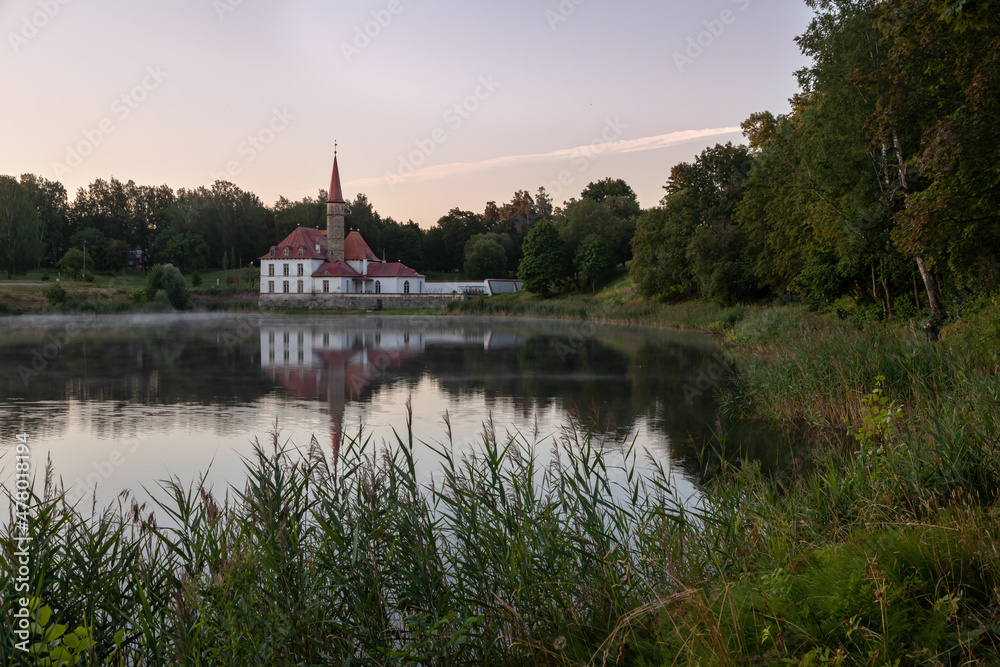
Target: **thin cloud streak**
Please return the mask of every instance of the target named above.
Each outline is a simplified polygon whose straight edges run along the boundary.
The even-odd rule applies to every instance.
[[[592,143],[581,146],[544,153],[505,156],[474,162],[456,162],[424,168],[405,176],[391,171],[382,177],[368,177],[350,181],[349,184],[358,186],[386,182],[390,180],[412,182],[443,179],[491,169],[517,165],[600,155],[622,154],[660,149],[703,138],[741,132],[741,127],[726,127],[698,130],[688,130],[635,139],[621,140],[605,143]]]

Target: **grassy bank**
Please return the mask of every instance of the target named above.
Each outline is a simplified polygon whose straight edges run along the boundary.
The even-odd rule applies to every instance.
[[[136,293],[147,286],[148,272],[128,270],[118,275],[94,274],[87,282],[68,280],[56,281],[57,272],[53,270],[36,270],[8,281],[0,281],[0,315],[60,313],[81,313],[114,314],[137,312],[169,312],[173,310],[168,303],[137,302]],[[187,275],[190,297],[189,308],[198,311],[244,311],[257,309],[256,270],[248,276],[246,271],[228,271],[217,270],[199,274],[200,282],[196,287],[192,281],[195,274]],[[45,292],[57,284],[66,292],[65,302],[52,304]]]

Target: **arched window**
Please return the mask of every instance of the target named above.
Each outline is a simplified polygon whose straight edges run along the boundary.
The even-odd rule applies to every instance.
[[[410,294],[410,282],[408,281],[404,281],[404,294]]]
[[[375,284],[375,291],[376,295],[381,293],[381,285],[380,281],[376,281]]]

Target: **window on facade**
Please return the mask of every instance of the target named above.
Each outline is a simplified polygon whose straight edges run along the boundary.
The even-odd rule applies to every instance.
[[[283,292],[285,293],[289,293],[289,281],[283,281]]]
[[[275,341],[275,335],[273,331],[272,331],[268,333],[268,340],[269,344],[273,346]]]
[[[410,294],[410,282],[405,280],[404,285],[404,294]]]
[[[287,346],[289,342],[290,338],[289,337],[289,332],[285,331],[287,332],[283,332],[283,342],[285,346]]]
[[[298,364],[302,364],[304,360],[304,351],[301,349],[299,349],[298,354]]]
[[[304,265],[300,263],[297,268],[299,277],[304,275]]]
[[[323,293],[328,293],[329,291],[329,285],[330,281],[328,280],[323,280]]]
[[[285,276],[289,276],[289,265],[284,263],[283,268],[283,275]]]
[[[376,295],[381,293],[381,285],[380,281],[376,281],[375,284],[375,291]]]
[[[275,291],[274,285],[274,281],[268,281],[268,291],[272,293]]]
[[[303,293],[304,291],[303,283],[302,279],[297,281],[298,293]]]
[[[297,342],[300,347],[304,344],[304,333],[300,331],[297,336]]]
[[[269,361],[273,363],[275,360],[275,352],[272,348],[269,352]]]
[[[323,346],[328,348],[329,344],[329,334],[330,333],[326,332],[323,335]]]
[[[298,256],[300,256],[301,257],[305,255],[305,248],[303,247],[299,247],[298,252]]]
[[[290,248],[285,247],[284,250],[283,255],[286,257],[290,255]]]
[[[274,264],[270,263],[268,269],[269,267],[269,271],[268,275],[270,276],[274,276],[275,275],[275,271]]]

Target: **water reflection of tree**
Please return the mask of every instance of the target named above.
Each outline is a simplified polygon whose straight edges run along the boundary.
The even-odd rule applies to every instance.
[[[273,389],[273,384],[259,373],[259,339],[257,335],[236,336],[227,328],[195,326],[175,322],[166,326],[84,330],[69,340],[54,359],[48,359],[44,368],[24,381],[24,369],[31,369],[33,360],[38,368],[37,350],[66,330],[61,326],[34,332],[32,336],[8,336],[0,345],[0,401],[12,407],[0,413],[0,426],[19,424],[39,435],[55,435],[65,432],[69,400],[74,400],[97,406],[88,416],[103,434],[117,433],[116,428],[132,432],[155,419],[175,420],[176,415],[164,415],[154,410],[136,411],[134,405],[233,405],[254,403]],[[44,414],[18,406],[45,404]]]

